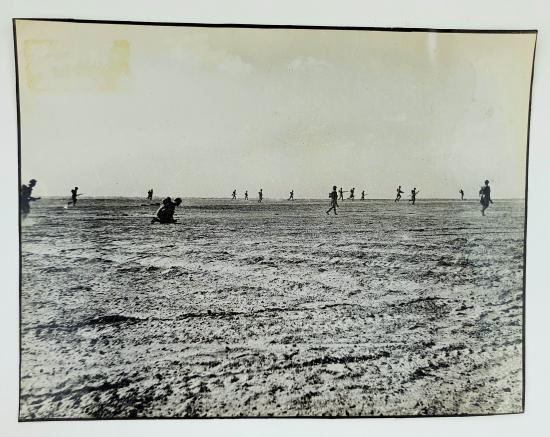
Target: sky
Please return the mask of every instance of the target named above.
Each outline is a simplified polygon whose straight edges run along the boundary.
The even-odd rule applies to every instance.
[[[21,180],[38,179],[35,195],[69,195],[73,186],[89,196],[144,196],[151,187],[158,196],[203,197],[230,197],[233,190],[255,197],[261,187],[266,198],[286,198],[292,188],[296,198],[326,198],[333,185],[367,191],[367,198],[393,198],[398,184],[408,192],[415,186],[424,198],[456,198],[461,187],[468,197],[476,197],[485,178],[491,181],[493,198],[524,198],[530,82],[535,34],[480,34],[334,30],[174,27],[28,21],[18,20],[17,37],[21,130]]]

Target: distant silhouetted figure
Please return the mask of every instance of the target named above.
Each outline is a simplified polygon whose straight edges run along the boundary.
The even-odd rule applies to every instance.
[[[489,180],[485,180],[485,185],[480,189],[479,193],[481,197],[480,202],[482,206],[482,210],[481,210],[483,217],[485,211],[489,206],[489,204],[493,202],[491,198],[491,191],[489,185]]]
[[[148,192],[147,200],[152,200],[153,196],[153,189],[150,189]]]
[[[258,193],[258,202],[262,202],[263,198],[263,190],[262,187]]]
[[[78,193],[77,195],[78,189],[78,187],[75,187],[75,188],[71,190],[71,196],[72,200],[67,204],[71,204],[71,202],[73,206],[75,206],[77,202],[77,198],[79,195]]]
[[[396,202],[400,201],[401,197],[401,193],[402,194],[405,192],[401,190],[401,186],[400,185],[397,189],[397,194],[394,202]]]
[[[461,196],[461,200],[464,200],[464,193],[463,189],[460,189],[459,192]]]
[[[248,192],[246,189],[244,196],[244,200],[248,200]]]
[[[349,199],[354,200],[354,194],[355,188],[351,188],[350,191]]]
[[[361,196],[360,200],[365,200],[365,191],[363,190],[361,194]]]
[[[173,217],[175,212],[175,208],[181,204],[183,199],[177,197],[173,202],[169,196],[163,200],[163,205],[157,210],[156,215],[157,216],[152,219],[151,223],[162,223],[160,224],[176,223],[176,221]]]
[[[408,200],[412,202],[413,206],[414,205],[416,200],[416,196],[419,192],[419,189],[417,192],[416,187],[411,190],[411,194],[410,197],[412,198]]]
[[[337,202],[339,197],[338,196],[337,187],[333,185],[333,189],[331,193],[329,193],[329,197],[331,200],[331,205],[329,209],[326,212],[327,216],[329,214],[331,210],[333,210],[335,215],[337,215],[336,208],[338,207],[338,203]]]
[[[232,195],[232,200],[236,200],[236,190],[237,189],[233,190]]]
[[[22,185],[20,191],[20,211],[23,216],[26,216],[30,211],[30,202],[35,201],[41,199],[38,197],[36,198],[32,197],[32,191],[35,186],[37,182],[35,179],[31,179],[27,185]]]
[[[290,194],[288,200],[294,201],[294,191],[292,190],[291,189]]]
[[[343,202],[344,198],[343,195],[344,192],[342,187],[341,187],[338,192],[339,194],[338,200],[342,200]]]

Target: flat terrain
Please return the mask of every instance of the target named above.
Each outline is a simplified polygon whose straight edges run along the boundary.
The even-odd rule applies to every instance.
[[[522,408],[523,201],[496,201],[482,218],[478,201],[418,201],[416,205],[387,201],[343,202],[337,216],[327,216],[328,201],[266,202],[217,200],[186,200],[176,213],[179,222],[174,225],[150,225],[156,207],[140,199],[81,199],[75,208],[64,208],[67,199],[49,199],[35,202],[22,227],[21,419],[139,417],[440,415],[520,412]]]

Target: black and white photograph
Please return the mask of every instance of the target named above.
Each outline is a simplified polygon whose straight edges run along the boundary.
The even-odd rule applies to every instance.
[[[94,419],[400,417],[489,415],[523,413],[525,405],[525,300],[529,133],[537,31],[531,28],[497,29],[459,29],[93,21],[91,20],[14,19],[19,147],[20,326],[19,421]]]

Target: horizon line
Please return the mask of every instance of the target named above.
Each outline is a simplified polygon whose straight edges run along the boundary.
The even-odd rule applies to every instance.
[[[150,200],[142,196],[116,195],[88,195],[84,193],[82,195],[89,199],[133,199]],[[235,201],[229,196],[220,197],[202,196],[177,196],[183,199],[187,199],[191,200],[196,199],[201,200],[205,199],[212,200],[224,200]],[[423,197],[416,200],[454,200],[458,201],[479,200],[479,197],[475,198],[466,198],[462,199],[454,197]],[[354,201],[393,200],[396,198],[392,197],[380,197],[378,198],[366,198],[362,200],[359,198],[352,199],[346,198],[342,201]],[[295,198],[294,201],[309,201],[313,200],[318,201],[330,201],[329,197],[325,198],[305,197],[303,198]],[[70,195],[43,195],[39,198],[47,198],[52,199],[57,198],[61,199],[70,198]],[[525,197],[497,197],[492,200],[525,200]],[[263,200],[290,201],[293,201],[286,198],[272,197],[263,197]],[[237,198],[236,201],[247,201],[258,200],[257,196],[255,197],[250,197],[246,200],[243,198]],[[161,200],[167,197],[174,197],[172,196],[155,196],[154,200]],[[407,201],[407,198],[402,197],[401,201]]]

